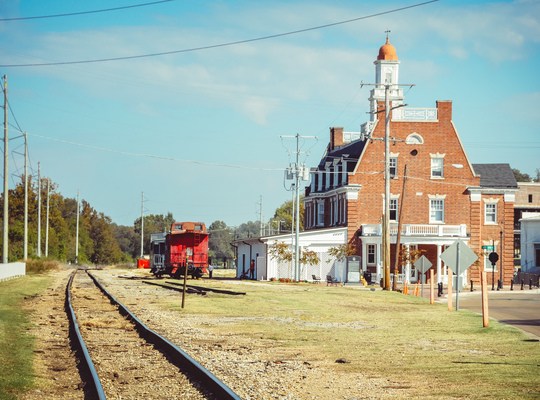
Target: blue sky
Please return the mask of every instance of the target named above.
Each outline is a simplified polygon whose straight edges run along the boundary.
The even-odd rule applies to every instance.
[[[260,198],[265,221],[272,216],[275,209],[292,196],[283,185],[283,169],[293,161],[295,141],[280,136],[299,134],[318,138],[303,140],[301,160],[311,167],[317,164],[328,142],[330,126],[341,126],[355,132],[367,119],[369,88],[360,88],[361,82],[374,82],[374,61],[388,29],[400,61],[400,82],[417,85],[405,91],[405,102],[412,107],[435,107],[436,100],[453,100],[453,120],[472,163],[506,163],[532,175],[540,165],[539,105],[540,99],[540,1],[440,1],[397,12],[306,32],[230,46],[121,61],[48,66],[8,67],[14,64],[33,64],[113,58],[204,47],[305,29],[380,13],[420,3],[412,1],[175,1],[108,12],[54,18],[0,21],[0,75],[7,75],[10,106],[10,137],[17,137],[19,127],[28,133],[30,159],[34,173],[40,161],[42,175],[52,178],[65,198],[79,195],[118,224],[131,225],[141,212],[141,191],[145,197],[145,215],[172,212],[177,220],[223,221],[232,226],[258,218]],[[0,0],[0,18],[27,17],[103,9],[145,3],[129,1]],[[22,169],[22,140],[11,140],[11,176]]]

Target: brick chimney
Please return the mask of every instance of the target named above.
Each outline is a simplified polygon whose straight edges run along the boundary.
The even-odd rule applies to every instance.
[[[334,127],[330,128],[330,149],[328,150],[332,151],[336,148],[343,146],[344,142],[343,135],[343,127]]]
[[[446,120],[451,121],[452,119],[452,101],[450,100],[439,100],[436,102],[437,108],[437,116],[439,121]]]

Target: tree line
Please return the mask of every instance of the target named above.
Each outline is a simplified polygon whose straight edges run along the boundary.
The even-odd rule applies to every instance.
[[[132,263],[141,255],[141,217],[135,219],[132,226],[117,225],[109,217],[95,209],[83,198],[79,203],[78,257],[76,261],[77,199],[64,197],[58,190],[58,185],[46,178],[41,178],[39,197],[37,180],[29,178],[28,197],[28,259],[45,257],[63,262],[89,263],[99,265],[106,265],[124,263]],[[235,255],[232,243],[235,239],[290,232],[292,228],[292,201],[287,201],[280,206],[268,222],[248,221],[235,227],[229,226],[223,221],[219,220],[213,222],[207,227],[209,232],[209,258],[213,264],[227,267],[231,266]],[[25,194],[23,177],[9,193],[9,229],[8,234],[9,262],[24,260],[24,210]],[[175,220],[172,212],[165,214],[144,215],[144,229],[142,243],[144,256],[150,253],[150,237],[152,233],[167,232]],[[41,203],[41,251],[38,253],[38,196]],[[300,225],[302,230],[303,222],[302,201]],[[3,194],[0,194],[0,200],[3,205]],[[3,230],[3,214],[0,219]],[[0,241],[3,247],[3,234]],[[48,200],[48,219],[46,214]],[[47,183],[49,186],[47,197]]]

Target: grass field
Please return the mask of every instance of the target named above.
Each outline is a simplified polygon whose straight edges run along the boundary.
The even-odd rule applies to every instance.
[[[23,302],[30,302],[34,296],[45,288],[49,281],[46,275],[32,275],[0,283],[0,400],[16,399],[18,394],[31,386],[33,382],[32,364],[34,339],[26,333],[30,323],[28,316],[22,306]]]
[[[482,316],[466,311],[449,311],[446,304],[430,305],[428,300],[395,292],[373,291],[364,289],[308,284],[289,284],[245,281],[205,280],[204,284],[245,291],[246,297],[218,295],[190,297],[185,309],[179,312],[207,315],[205,329],[214,329],[216,333],[226,330],[230,333],[272,340],[276,347],[295,348],[311,359],[331,361],[344,357],[349,363],[332,365],[343,372],[363,372],[374,377],[385,376],[405,387],[415,387],[419,397],[427,397],[462,398],[539,399],[540,393],[537,378],[540,368],[540,342],[533,340],[520,331],[510,326],[491,321],[489,328],[482,328]]]
[[[540,344],[513,327],[492,321],[489,328],[482,328],[482,316],[466,311],[448,311],[446,304],[430,304],[427,300],[394,292],[309,284],[290,284],[233,280],[229,277],[230,271],[215,270],[213,280],[204,279],[188,283],[246,292],[246,296],[231,296],[213,293],[206,296],[188,296],[185,309],[180,309],[180,302],[162,305],[181,313],[202,315],[205,329],[217,334],[240,335],[270,341],[276,349],[292,349],[306,359],[324,362],[339,373],[358,372],[374,377],[386,377],[405,388],[415,388],[416,398],[539,399],[538,377],[540,370]],[[32,384],[32,338],[26,334],[29,321],[21,306],[22,302],[31,302],[34,295],[48,285],[47,275],[34,275],[0,283],[0,399],[13,399]],[[339,364],[334,361],[340,358],[346,359],[348,363]],[[145,270],[136,273],[149,274]]]

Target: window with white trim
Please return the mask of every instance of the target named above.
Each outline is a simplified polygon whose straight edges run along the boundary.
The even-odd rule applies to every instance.
[[[340,211],[341,215],[340,219],[340,223],[344,224],[347,222],[346,219],[346,214],[347,200],[345,195],[342,195],[341,198],[341,204]]]
[[[376,263],[376,245],[374,244],[367,244],[367,265],[375,265]]]
[[[397,221],[398,219],[398,199],[396,198],[391,198],[389,204],[389,220],[392,221]]]
[[[389,174],[391,179],[393,179],[397,178],[397,164],[398,160],[397,157],[389,157]]]
[[[431,160],[431,178],[443,178],[444,176],[443,166],[444,164],[444,158],[440,157],[432,157]]]
[[[497,224],[497,204],[495,203],[486,203],[485,206],[485,224]]]
[[[332,199],[332,225],[336,225],[338,221],[338,201],[337,196]]]
[[[324,226],[324,201],[321,201],[317,203],[317,226]]]
[[[430,223],[443,223],[444,221],[444,199],[430,199]]]

